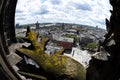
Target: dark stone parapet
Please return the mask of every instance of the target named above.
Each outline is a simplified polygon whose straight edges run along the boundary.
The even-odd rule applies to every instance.
[[[108,32],[105,36],[105,39],[101,46],[103,46],[104,49],[110,54],[109,59],[105,61],[97,59],[93,57],[87,70],[86,80],[119,80],[120,78],[120,59],[119,61],[120,57],[120,0],[110,0],[110,4],[112,5],[113,9],[114,10],[110,10],[111,13],[110,22],[107,18],[106,21],[106,27]],[[108,45],[109,44],[112,39],[115,43],[116,44]]]

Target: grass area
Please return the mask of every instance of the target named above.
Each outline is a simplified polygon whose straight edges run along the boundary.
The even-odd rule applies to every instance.
[[[98,43],[94,42],[86,44],[81,44],[81,48],[85,50],[87,50],[96,51],[98,47]]]
[[[93,42],[88,44],[87,43],[87,48],[92,49],[96,49],[98,45],[97,43]]]

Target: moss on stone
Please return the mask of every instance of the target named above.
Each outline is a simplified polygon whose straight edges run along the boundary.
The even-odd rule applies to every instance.
[[[61,55],[64,50],[65,49],[62,49],[58,51],[54,52],[56,53],[51,55],[46,54],[42,48],[44,48],[43,45],[44,47],[45,43],[48,39],[45,39],[45,37],[42,41],[42,43],[38,43],[36,37],[37,37],[37,33],[31,31],[29,32],[28,32],[26,37],[24,37],[30,41],[32,46],[34,46],[34,49],[33,50],[21,48],[16,50],[23,54],[30,57],[32,59],[37,62],[40,67],[45,71],[45,73],[49,74],[53,79],[61,78],[60,80],[62,79],[63,80],[62,78],[64,75],[64,79],[70,80],[68,79],[79,80],[85,80],[86,76],[86,69],[81,64],[69,57]]]

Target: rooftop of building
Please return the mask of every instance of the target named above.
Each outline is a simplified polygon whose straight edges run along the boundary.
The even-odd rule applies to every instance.
[[[69,42],[73,43],[74,39],[72,38],[62,37],[60,37],[56,40],[65,42]]]

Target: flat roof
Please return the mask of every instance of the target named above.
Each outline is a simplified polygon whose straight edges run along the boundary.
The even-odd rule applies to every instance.
[[[61,37],[56,40],[66,42],[72,42],[73,44],[74,39],[73,38]]]
[[[72,32],[76,32],[78,31],[74,29],[70,29],[68,31]]]

